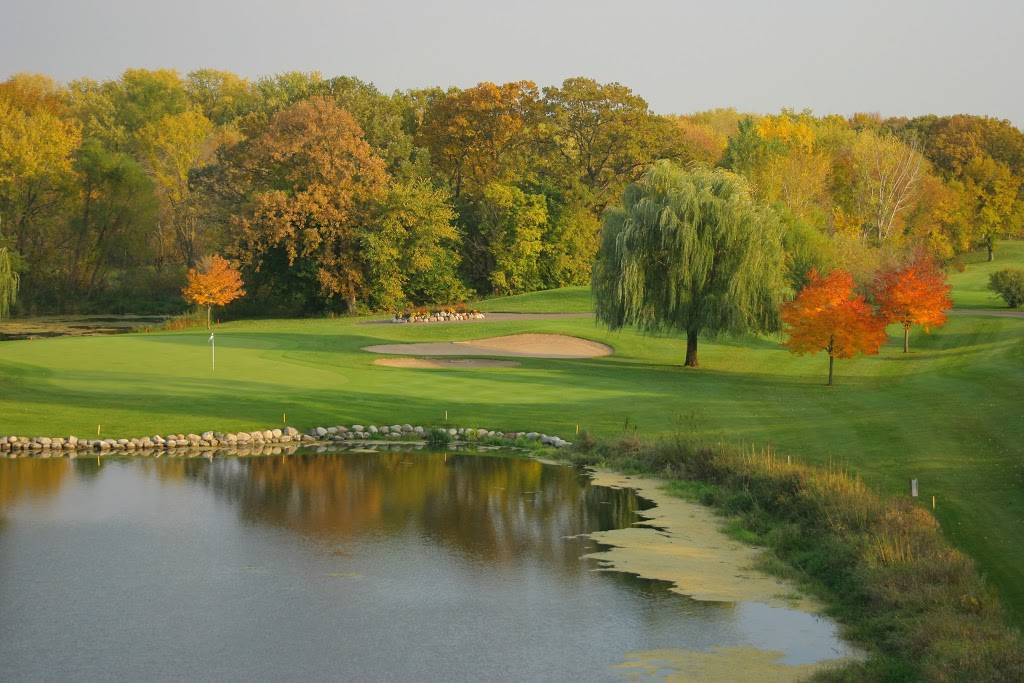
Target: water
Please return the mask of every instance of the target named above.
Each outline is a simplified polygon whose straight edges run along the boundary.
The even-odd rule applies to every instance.
[[[613,666],[634,650],[748,645],[785,652],[785,663],[802,664],[844,653],[831,623],[799,612],[754,604],[700,603],[669,592],[663,584],[613,572],[596,572],[594,562],[579,558],[597,547],[580,533],[629,526],[644,503],[630,491],[596,487],[575,470],[526,459],[462,454],[348,453],[272,457],[197,459],[105,458],[0,460],[0,680],[530,680],[623,680]]]

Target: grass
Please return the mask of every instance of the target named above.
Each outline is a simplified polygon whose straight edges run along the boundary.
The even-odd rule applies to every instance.
[[[652,473],[668,479],[668,492],[711,505],[729,516],[725,529],[732,537],[768,548],[762,567],[793,580],[822,600],[828,611],[846,626],[845,634],[867,650],[869,657],[817,675],[819,681],[1000,681],[1024,679],[1024,653],[1018,632],[1008,628],[999,602],[965,555],[952,549],[940,533],[933,516],[905,498],[882,500],[857,478],[831,468],[792,464],[767,451],[742,450],[734,446],[704,444],[679,436],[645,441],[630,436],[600,445],[584,438],[568,455],[577,462],[606,465],[621,471]]]
[[[997,244],[994,253],[994,261],[987,262],[987,254],[983,251],[970,254],[965,260],[967,267],[963,273],[953,273],[949,279],[954,288],[953,297],[955,307],[960,308],[989,309],[1008,309],[1004,300],[995,293],[987,289],[990,274],[1003,269],[1024,267],[1024,242],[1003,241]]]
[[[93,435],[100,424],[103,436],[135,436],[153,432],[251,429],[281,424],[284,413],[295,427],[356,422],[440,422],[446,410],[452,423],[512,430],[538,430],[572,439],[577,425],[601,437],[615,437],[628,425],[646,435],[683,431],[701,439],[758,444],[806,462],[847,466],[883,494],[906,494],[908,479],[919,478],[924,501],[937,496],[937,514],[948,537],[975,558],[1000,591],[1019,624],[1024,619],[1024,427],[1024,320],[962,314],[928,336],[914,330],[910,354],[903,355],[895,335],[879,356],[837,362],[837,387],[823,387],[827,364],[824,356],[796,357],[781,349],[776,338],[701,341],[701,370],[681,368],[685,345],[676,337],[646,337],[631,331],[608,332],[586,318],[443,325],[373,325],[350,319],[238,321],[217,329],[217,373],[211,373],[208,334],[200,330],[0,343],[0,433]],[[588,337],[614,346],[614,356],[590,360],[524,360],[519,368],[416,370],[375,366],[361,347],[374,343],[467,339],[521,332],[555,332]],[[491,301],[495,308],[544,311],[581,309],[587,290],[578,288]],[[1014,243],[998,250],[999,266],[1024,265],[1024,246]],[[958,289],[969,284],[973,265],[955,282]]]
[[[592,311],[590,287],[568,287],[563,289],[541,291],[518,295],[502,297],[484,300],[471,305],[483,312],[541,313],[558,312],[588,312]]]

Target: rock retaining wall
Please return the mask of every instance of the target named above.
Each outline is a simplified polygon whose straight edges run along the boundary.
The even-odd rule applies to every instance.
[[[431,442],[460,444],[475,443],[498,445],[513,445],[522,439],[542,445],[560,448],[571,444],[559,437],[533,432],[504,432],[479,428],[429,427],[400,424],[379,426],[354,424],[312,428],[303,433],[292,427],[230,433],[208,431],[200,434],[173,434],[114,439],[81,439],[75,436],[49,437],[0,436],[0,457],[10,458],[40,456],[47,457],[74,456],[83,452],[129,454],[165,451],[176,452],[180,449],[202,452],[213,449],[254,450],[264,451],[283,446],[289,447],[291,452],[300,445],[330,442],[382,442],[416,444]]]
[[[396,315],[390,322],[397,323],[412,323],[445,322],[475,320],[480,320],[485,319],[485,314],[478,312],[460,312],[440,311],[432,313]]]

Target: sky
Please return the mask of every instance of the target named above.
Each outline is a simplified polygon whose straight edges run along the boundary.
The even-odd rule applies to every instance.
[[[776,112],[782,108],[810,109],[819,114],[873,112],[889,115],[973,113],[1005,118],[1024,128],[1024,3],[1020,0],[758,1],[606,0],[383,0],[360,2],[349,0],[0,0],[0,79],[21,71],[46,73],[62,81],[83,77],[113,79],[128,67],[175,68],[183,73],[202,67],[226,69],[251,78],[296,70],[359,77],[386,91],[425,86],[469,86],[482,81],[531,80],[544,87],[577,75],[624,83],[646,99],[657,113],[682,113],[722,106],[750,112]]]

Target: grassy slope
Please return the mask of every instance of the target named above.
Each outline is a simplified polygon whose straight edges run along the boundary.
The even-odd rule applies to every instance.
[[[913,334],[911,355],[903,356],[894,337],[880,356],[837,363],[837,387],[824,388],[825,357],[792,357],[771,338],[702,342],[700,371],[680,368],[683,349],[680,339],[645,337],[629,331],[610,333],[586,318],[448,325],[369,325],[350,320],[245,321],[225,325],[217,333],[217,374],[210,374],[207,335],[202,331],[41,340],[0,343],[0,434],[72,432],[87,437],[102,423],[104,435],[135,435],[152,432],[256,428],[280,423],[284,411],[296,426],[354,422],[440,422],[445,409],[454,423],[508,429],[535,429],[571,438],[577,424],[600,435],[613,436],[628,422],[651,434],[680,428],[704,437],[761,444],[817,463],[835,463],[854,469],[883,492],[904,492],[908,478],[920,478],[923,497],[938,497],[938,515],[953,540],[975,557],[1001,590],[1018,620],[1024,623],[1024,487],[1021,482],[1024,464],[1024,320],[960,315],[932,335]],[[560,332],[597,339],[615,346],[615,356],[588,361],[524,360],[521,368],[428,371],[378,367],[361,347],[371,343],[471,338],[529,331]],[[578,309],[587,290],[574,289],[492,301],[494,308]],[[1019,267],[1024,258],[1020,244],[1002,250],[1002,264],[1010,265],[1009,254],[1015,248]],[[956,283],[970,282],[970,269]]]
[[[954,285],[953,297],[955,306],[959,308],[992,308],[1007,309],[1006,303],[998,295],[987,289],[989,274],[1007,268],[1024,268],[1024,242],[1000,242],[995,249],[993,262],[987,262],[987,255],[983,252],[976,252],[964,260],[969,264],[965,272],[952,274],[949,281]]]

